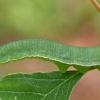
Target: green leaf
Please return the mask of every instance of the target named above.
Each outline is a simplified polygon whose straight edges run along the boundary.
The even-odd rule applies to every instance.
[[[31,74],[26,74],[20,73],[9,75],[6,76],[0,79],[0,100],[69,100],[70,95],[72,90],[75,85],[79,80],[82,76],[84,74],[79,73],[76,71],[69,71],[63,74],[58,71],[56,72],[43,73],[39,72]]]

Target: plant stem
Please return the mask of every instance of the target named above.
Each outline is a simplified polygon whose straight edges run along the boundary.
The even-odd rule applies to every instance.
[[[96,0],[91,0],[91,1],[97,9],[100,13],[100,6]]]

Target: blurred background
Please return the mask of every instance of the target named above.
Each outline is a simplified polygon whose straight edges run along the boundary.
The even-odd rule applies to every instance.
[[[100,15],[99,13],[90,1],[90,0],[61,0],[0,0],[0,46],[6,43],[22,39],[31,38],[39,38],[52,40],[67,44],[78,46],[86,46],[84,47],[95,46],[100,45]],[[89,72],[85,75],[83,77],[79,82],[75,88],[73,92],[70,100],[100,100],[100,73],[98,70],[94,70],[90,72]],[[24,59],[26,60],[15,62],[11,62],[6,65],[7,64],[0,64],[0,77],[1,77],[7,74],[12,73],[19,72],[30,73],[38,71],[48,72],[51,71],[58,70],[56,66],[52,63],[51,62],[47,62],[37,59]],[[73,70],[72,66],[69,70]]]

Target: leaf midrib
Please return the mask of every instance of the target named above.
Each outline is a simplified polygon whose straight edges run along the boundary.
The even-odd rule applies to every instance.
[[[39,100],[42,100],[48,95],[55,89],[64,83],[72,78],[78,74],[80,73],[78,72],[76,73],[74,73],[76,74],[72,76],[57,86],[49,92],[48,93],[44,95],[44,97]]]

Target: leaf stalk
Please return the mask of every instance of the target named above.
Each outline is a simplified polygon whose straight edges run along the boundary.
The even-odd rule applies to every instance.
[[[95,0],[91,0],[91,1],[99,12],[100,12],[100,7],[99,3]]]

